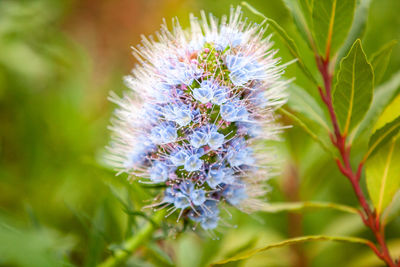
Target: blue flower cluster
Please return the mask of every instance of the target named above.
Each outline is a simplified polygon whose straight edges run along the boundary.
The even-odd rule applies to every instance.
[[[282,103],[282,85],[278,81],[281,71],[269,50],[268,40],[261,39],[262,29],[259,25],[245,26],[239,8],[232,11],[228,24],[224,17],[219,28],[215,21],[201,24],[192,16],[192,36],[188,37],[180,27],[176,26],[173,35],[164,28],[159,35],[160,42],[144,40],[145,45],[136,50],[137,56],[141,63],[127,80],[130,86],[137,94],[133,97],[126,96],[121,100],[114,100],[122,107],[115,112],[117,119],[112,129],[115,135],[111,148],[113,161],[122,171],[149,179],[153,183],[163,183],[166,187],[153,207],[168,208],[168,216],[176,212],[178,219],[188,220],[208,231],[216,228],[220,219],[219,207],[223,202],[242,209],[252,199],[259,196],[262,186],[256,177],[260,170],[253,144],[255,139],[262,139],[263,127],[268,136],[272,136],[270,123],[274,108]]]

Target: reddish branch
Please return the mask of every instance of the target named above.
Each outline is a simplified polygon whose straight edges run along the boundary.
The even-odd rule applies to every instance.
[[[360,186],[360,180],[363,167],[363,161],[359,164],[355,173],[352,168],[350,161],[351,146],[346,143],[347,132],[341,133],[336,115],[334,111],[332,97],[332,79],[333,75],[329,68],[330,64],[329,55],[328,53],[325,60],[321,56],[316,56],[317,65],[324,82],[324,88],[318,87],[320,95],[328,110],[333,127],[333,133],[330,133],[331,140],[333,144],[338,150],[340,154],[340,158],[336,159],[337,164],[342,174],[347,177],[351,184],[362,208],[359,213],[365,225],[372,230],[379,245],[379,250],[372,242],[368,244],[375,254],[386,263],[389,267],[400,267],[400,263],[395,263],[391,257],[384,238],[384,226],[380,220],[380,215],[372,211],[366,200],[365,196]]]

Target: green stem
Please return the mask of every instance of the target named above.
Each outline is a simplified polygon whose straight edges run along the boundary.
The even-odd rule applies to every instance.
[[[158,229],[161,222],[165,217],[165,210],[161,210],[155,214],[149,222],[133,236],[131,237],[122,244],[120,249],[116,250],[113,254],[106,259],[102,263],[97,266],[100,267],[108,267],[117,266],[126,261],[128,257],[132,254],[134,250],[147,241],[152,235],[154,231]]]

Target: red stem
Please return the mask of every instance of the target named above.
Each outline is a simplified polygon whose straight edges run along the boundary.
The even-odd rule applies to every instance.
[[[372,242],[368,244],[375,254],[381,259],[390,267],[400,267],[400,262],[396,265],[391,257],[384,238],[384,225],[380,223],[380,216],[372,211],[366,200],[365,196],[360,186],[360,180],[363,167],[363,161],[359,164],[356,172],[354,172],[351,166],[350,159],[351,145],[346,145],[346,137],[347,133],[341,133],[336,115],[334,111],[332,97],[332,78],[333,76],[329,68],[330,63],[328,54],[325,59],[317,55],[316,56],[317,65],[324,82],[324,91],[320,86],[318,89],[322,99],[328,110],[333,127],[333,131],[330,135],[333,144],[339,151],[341,159],[336,159],[337,164],[342,174],[348,178],[351,184],[359,202],[362,208],[360,215],[364,223],[374,234],[380,248],[379,250]]]

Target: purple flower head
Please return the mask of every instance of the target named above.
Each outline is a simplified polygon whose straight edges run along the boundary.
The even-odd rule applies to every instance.
[[[134,52],[140,63],[124,81],[134,93],[124,95],[122,99],[114,96],[112,100],[120,106],[115,112],[115,118],[112,122],[113,140],[110,145],[110,164],[133,177],[143,177],[147,183],[156,183],[163,186],[156,199],[161,200],[151,206],[169,209],[168,216],[174,216],[208,231],[217,228],[222,215],[220,211],[221,205],[229,205],[249,211],[259,207],[257,198],[263,195],[263,181],[270,177],[263,170],[270,165],[267,149],[258,149],[263,140],[275,137],[279,129],[274,122],[274,111],[287,100],[284,91],[286,83],[280,79],[283,69],[275,58],[268,39],[263,39],[264,28],[259,25],[251,24],[242,18],[240,8],[232,9],[229,20],[224,17],[219,24],[214,17],[200,20],[191,15],[191,28],[185,31],[176,23],[171,33],[165,25],[157,35],[158,39],[148,38]]]

